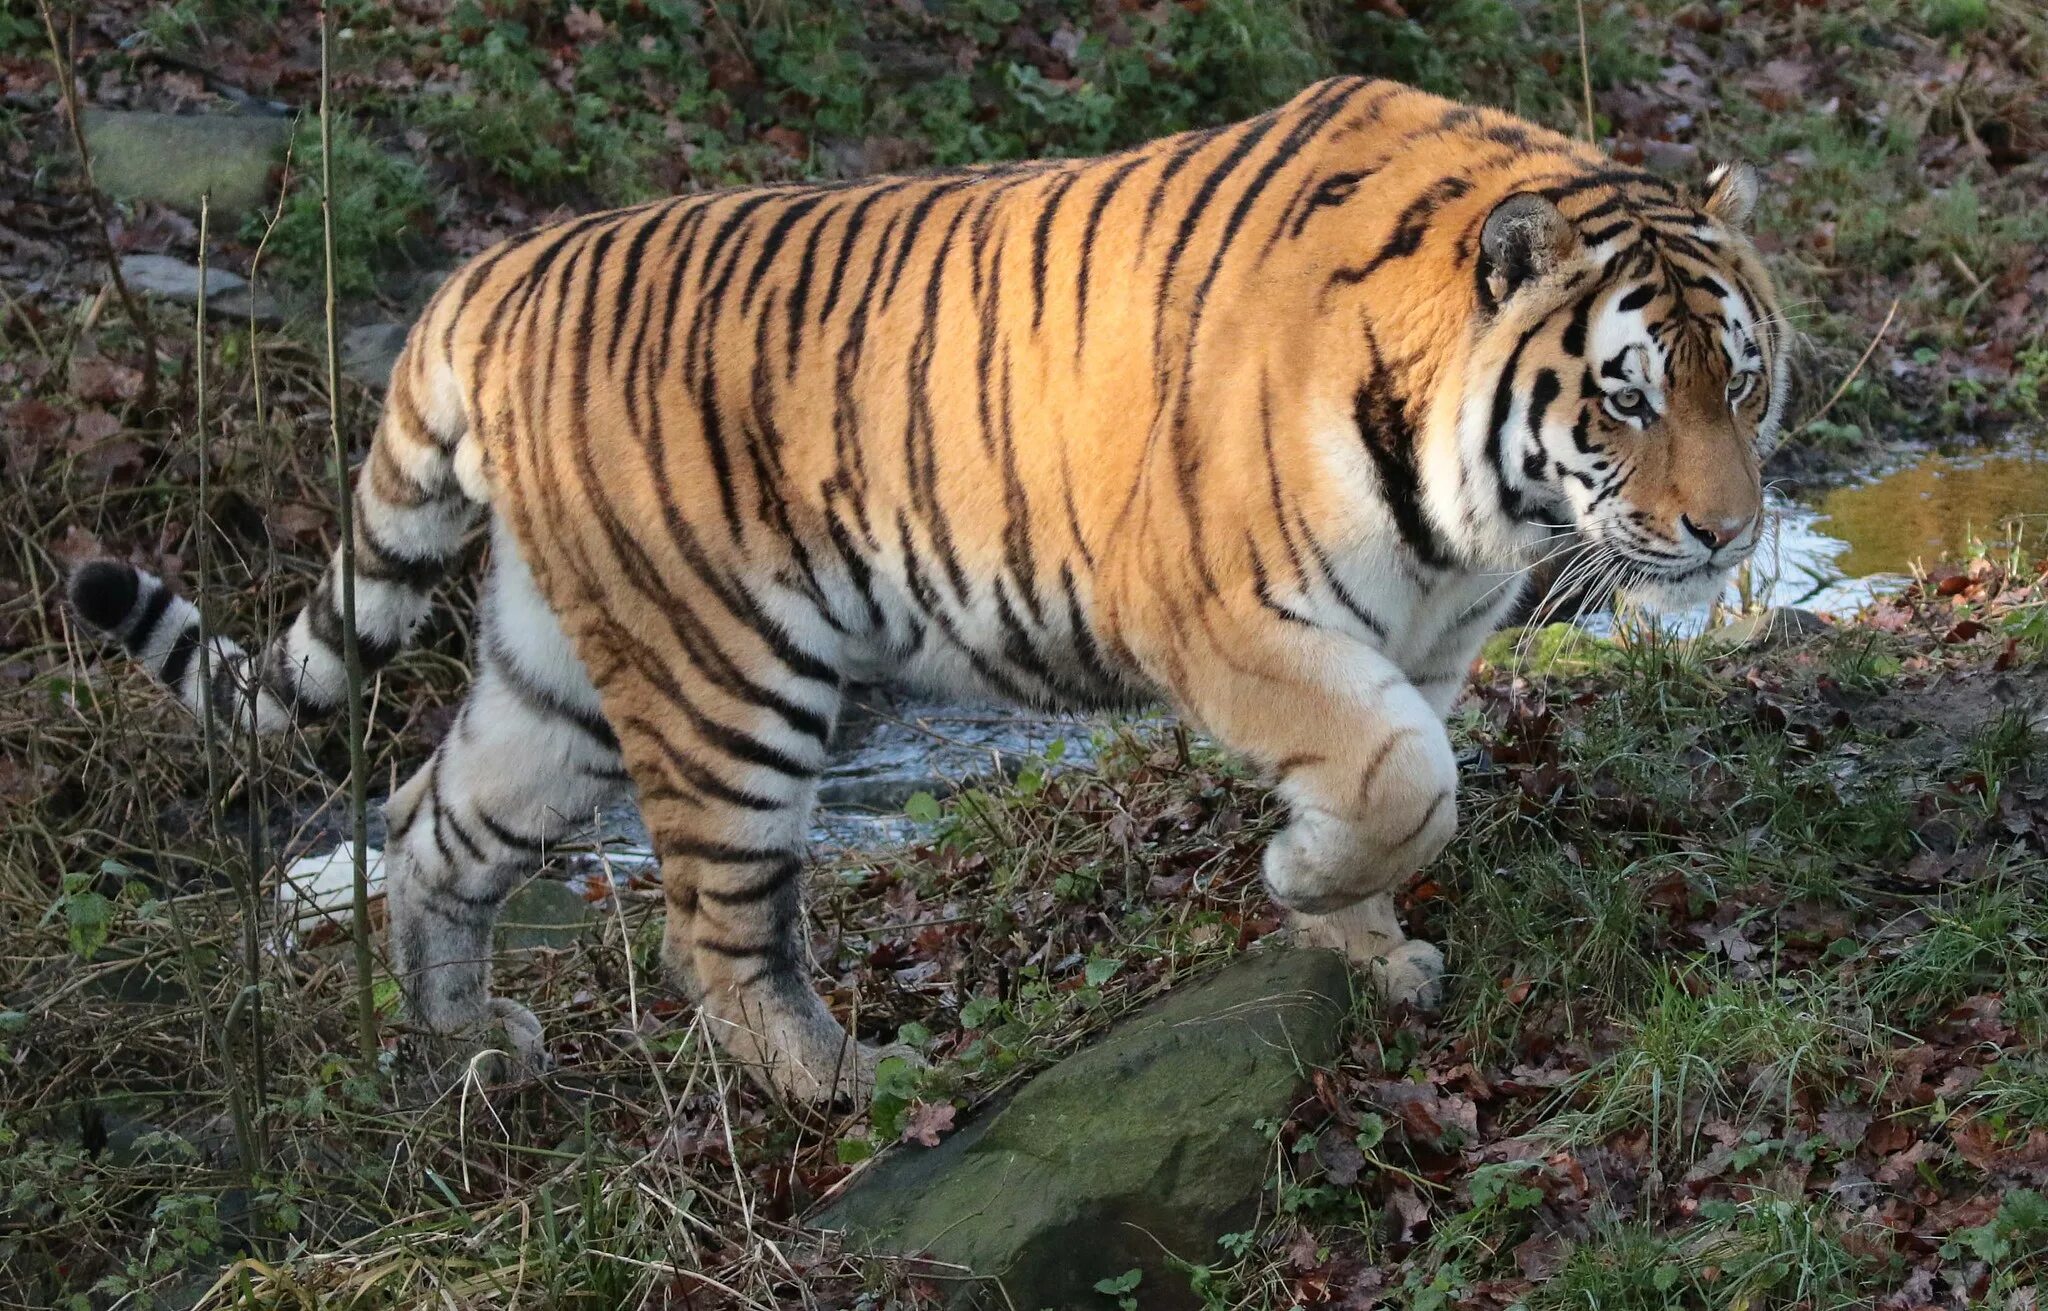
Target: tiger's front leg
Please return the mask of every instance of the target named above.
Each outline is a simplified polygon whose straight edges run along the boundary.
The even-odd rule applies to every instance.
[[[1369,970],[1389,999],[1428,1007],[1440,1002],[1443,957],[1434,945],[1404,938],[1391,895],[1444,848],[1456,827],[1456,768],[1447,732],[1436,709],[1393,664],[1361,641],[1316,630],[1293,629],[1248,635],[1251,639],[1192,663],[1183,700],[1223,742],[1273,770],[1292,817],[1264,853],[1264,881],[1302,942],[1340,949],[1356,964]]]

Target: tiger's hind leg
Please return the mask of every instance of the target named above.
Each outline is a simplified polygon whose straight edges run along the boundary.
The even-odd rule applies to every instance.
[[[502,1039],[510,1045],[509,1068],[493,1068],[492,1074],[528,1075],[545,1064],[540,1024],[526,1007],[488,993],[493,925],[504,900],[543,861],[546,850],[624,789],[626,779],[615,739],[599,711],[595,691],[505,533],[497,533],[482,618],[482,640],[476,680],[450,731],[427,764],[395,793],[389,805],[387,853],[390,965],[405,994],[409,1018],[425,1032],[420,1047],[431,1076]]]
[[[661,864],[667,907],[664,959],[677,982],[691,992],[719,1046],[762,1083],[793,1099],[814,1102],[864,1094],[880,1054],[855,1044],[813,989],[802,899],[805,846],[816,787],[841,697],[837,671],[801,650],[757,613],[739,619],[737,592],[677,595],[660,620],[635,633],[615,627],[591,635],[587,647],[638,789],[641,808]]]

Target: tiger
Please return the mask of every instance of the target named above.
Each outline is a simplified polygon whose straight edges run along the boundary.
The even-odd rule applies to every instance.
[[[1261,774],[1286,810],[1259,874],[1297,941],[1343,951],[1393,1003],[1440,1006],[1447,966],[1438,946],[1406,937],[1394,899],[1455,833],[1457,768],[1447,720],[1482,643],[1515,604],[1529,570],[1569,538],[1646,604],[1690,605],[1716,595],[1762,531],[1760,464],[1782,424],[1786,327],[1748,228],[1760,184],[1739,162],[1708,173],[1699,194],[1534,123],[1380,80],[1339,76],[1247,121],[1176,134],[1114,154],[705,192],[574,218],[502,241],[452,274],[410,331],[353,490],[354,614],[362,665],[373,671],[400,651],[473,528],[488,521],[473,682],[443,741],[385,804],[388,955],[414,1033],[531,1073],[549,1056],[534,1013],[490,989],[491,924],[508,894],[580,820],[629,795],[643,814],[664,889],[663,964],[726,1052],[778,1096],[813,1102],[862,1094],[891,1048],[854,1041],[814,988],[802,893],[810,812],[846,689],[884,682],[1071,710],[1163,704]],[[198,610],[152,573],[111,557],[77,566],[68,583],[74,613],[128,650],[188,706],[236,732],[274,733],[344,703],[342,548],[288,629],[255,652],[202,628]]]

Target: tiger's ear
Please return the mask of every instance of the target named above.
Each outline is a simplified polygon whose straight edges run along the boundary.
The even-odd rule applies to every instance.
[[[1734,162],[1716,167],[1708,176],[1709,193],[1702,206],[1706,213],[1731,229],[1745,230],[1754,211],[1760,190],[1760,182],[1756,170],[1746,163]]]
[[[1554,270],[1577,246],[1577,232],[1553,202],[1533,193],[1518,193],[1497,204],[1485,221],[1479,241],[1478,281],[1482,298],[1490,309],[1499,305],[1526,284]]]

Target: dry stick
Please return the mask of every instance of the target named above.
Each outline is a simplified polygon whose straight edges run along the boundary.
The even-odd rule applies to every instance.
[[[330,436],[337,485],[340,582],[339,603],[346,682],[353,850],[352,922],[357,980],[358,1030],[365,1073],[374,1073],[379,1053],[370,933],[367,855],[367,773],[362,663],[356,624],[353,513],[347,453],[340,425],[341,396],[338,354],[338,312],[336,291],[332,196],[330,47],[332,36],[332,11],[323,4],[320,19],[320,131],[325,332]]]
[[[254,731],[260,683],[254,678],[244,679],[245,705],[251,728],[246,735],[248,788],[245,845],[252,914],[245,942],[246,969],[250,982],[256,982],[261,954],[253,908],[260,898],[266,863],[264,855],[264,773],[261,735]],[[262,375],[262,351],[258,343],[257,298],[260,293],[262,258],[285,208],[291,182],[292,142],[286,144],[277,205],[251,257],[247,322],[255,430],[259,444],[266,441],[268,429]],[[263,1000],[260,993],[254,1000],[250,1031],[258,1036],[254,1049],[254,1072],[258,1108],[267,1106],[268,1055],[264,1041]],[[274,593],[264,597],[265,622],[260,632],[265,649],[278,625]],[[264,505],[277,503],[274,461],[259,458],[265,481]],[[273,535],[265,531],[266,579],[276,575]],[[267,1162],[267,1122],[258,1115],[259,1146]]]
[[[198,461],[192,531],[194,538],[194,597],[204,596],[210,574],[209,447],[208,436],[207,259],[210,230],[210,193],[201,193],[198,233],[197,290],[193,326],[195,456]],[[247,1005],[250,1009],[251,1051],[261,1051],[259,960],[254,950],[254,898],[240,885],[245,939],[250,949],[245,953],[243,984],[224,1015],[220,1035],[224,1082],[244,1170],[253,1174],[259,1167],[259,1146],[253,1113],[234,1052],[236,1021]],[[197,647],[200,699],[199,714],[204,755],[208,824],[216,839],[220,791],[212,684],[211,641],[202,607]]]
[[[144,351],[140,408],[145,415],[155,410],[158,388],[158,362],[154,326],[125,280],[113,242],[105,201],[96,184],[76,89],[73,64],[58,36],[49,0],[37,0],[60,90],[83,175],[85,193],[94,214],[111,281],[130,320],[142,338]]]
[[[1590,66],[1584,0],[1575,0],[1578,39],[1582,78],[1582,87],[1584,111],[1584,127],[1586,138],[1590,143],[1596,140],[1593,100],[1590,76]]]
[[[1881,325],[1855,364],[1819,411],[1801,422],[1799,427],[1803,429],[1817,423],[1829,413],[1864,367],[1889,329],[1900,303],[1900,297],[1895,296]]]

